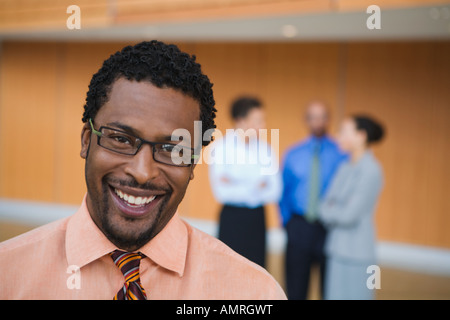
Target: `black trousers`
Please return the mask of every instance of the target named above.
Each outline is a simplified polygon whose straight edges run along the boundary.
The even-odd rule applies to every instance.
[[[229,205],[224,205],[220,214],[219,229],[219,234],[218,238],[232,249],[243,256],[265,268],[266,252],[266,234],[265,213],[263,207],[251,208],[241,207]]]
[[[305,300],[307,296],[310,279],[310,272],[312,264],[318,264],[320,269],[321,294],[323,298],[323,291],[325,275],[325,266],[326,260],[324,252],[324,245],[326,234],[326,230],[320,222],[308,223],[302,215],[294,214],[288,222],[286,226],[287,236],[287,245],[285,266],[286,270],[286,283],[288,300]]]

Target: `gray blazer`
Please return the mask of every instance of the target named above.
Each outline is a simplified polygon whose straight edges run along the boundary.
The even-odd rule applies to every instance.
[[[328,255],[362,262],[375,260],[375,238],[374,213],[379,195],[383,184],[383,176],[381,168],[371,151],[367,151],[357,163],[345,162],[339,168],[319,208],[319,217],[328,230],[325,251]]]

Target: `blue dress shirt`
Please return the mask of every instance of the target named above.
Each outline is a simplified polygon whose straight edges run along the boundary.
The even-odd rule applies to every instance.
[[[282,197],[279,203],[283,225],[285,226],[293,214],[298,214],[303,215],[306,211],[308,207],[309,185],[313,155],[316,146],[319,146],[320,172],[320,196],[323,196],[335,173],[341,162],[348,157],[341,152],[335,142],[330,138],[326,136],[321,138],[314,137],[310,137],[298,144],[290,148],[285,155],[284,159],[282,176],[283,182],[283,190]]]

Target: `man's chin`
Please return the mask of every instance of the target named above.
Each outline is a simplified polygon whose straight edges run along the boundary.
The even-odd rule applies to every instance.
[[[150,241],[153,237],[154,229],[155,231],[154,224],[146,227],[142,230],[138,230],[143,227],[142,222],[132,221],[122,221],[122,223],[118,223],[113,221],[107,221],[103,226],[102,230],[105,235],[108,239],[110,241],[120,249],[127,251],[134,251],[140,248]],[[123,217],[120,217],[121,220],[124,220]]]
[[[120,249],[128,251],[134,251],[145,245],[163,229],[161,218],[169,214],[166,211],[166,205],[170,197],[169,195],[160,196],[151,206],[147,206],[146,210],[140,211],[135,215],[136,210],[133,210],[132,214],[123,209],[123,204],[118,206],[118,199],[110,192],[107,214],[102,215],[102,225],[101,229],[107,238]]]

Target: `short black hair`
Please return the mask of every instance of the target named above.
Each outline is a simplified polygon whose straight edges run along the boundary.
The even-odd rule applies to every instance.
[[[352,117],[356,124],[357,130],[362,130],[366,132],[367,138],[367,143],[370,144],[381,141],[383,139],[385,131],[383,126],[377,121],[371,117],[364,115],[354,115]]]
[[[216,111],[212,88],[212,84],[206,75],[202,73],[201,66],[196,60],[196,56],[183,52],[175,45],[154,40],[141,42],[133,46],[127,46],[112,55],[105,61],[100,69],[92,77],[87,94],[82,121],[87,122],[90,118],[94,119],[97,113],[107,100],[113,83],[118,79],[122,77],[128,80],[148,81],[159,88],[172,88],[180,91],[198,101],[200,105],[200,119],[202,123],[202,136],[206,130],[216,128],[215,121]],[[202,141],[203,146],[208,145],[210,141]]]
[[[231,116],[233,120],[237,120],[246,117],[251,109],[256,108],[260,108],[262,107],[262,103],[258,98],[245,96],[246,97],[240,97],[234,100],[232,104],[231,111]]]

